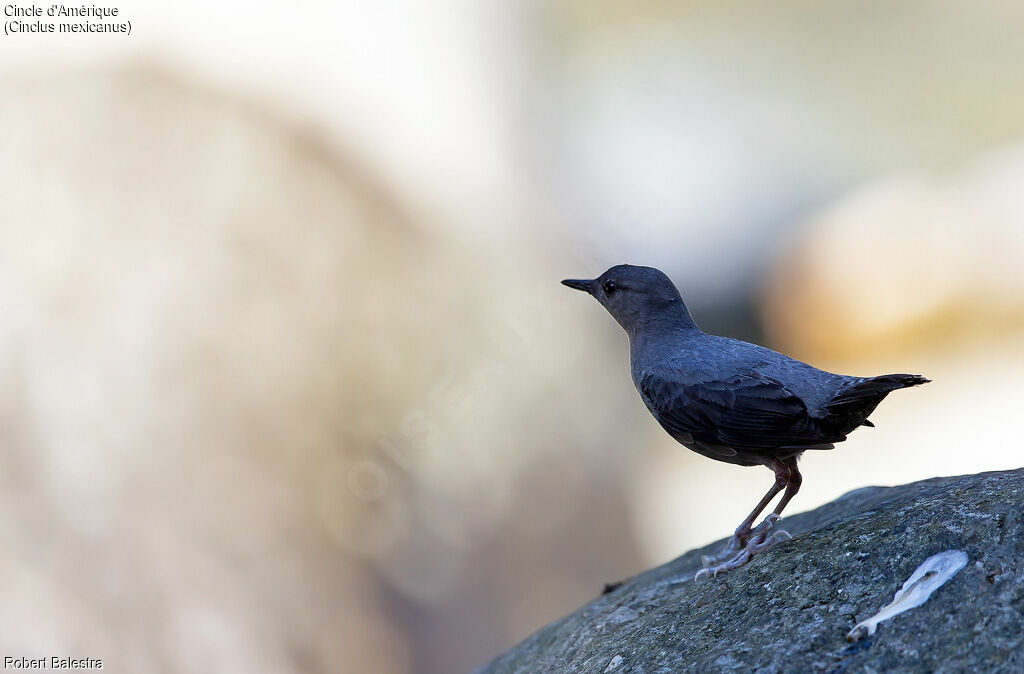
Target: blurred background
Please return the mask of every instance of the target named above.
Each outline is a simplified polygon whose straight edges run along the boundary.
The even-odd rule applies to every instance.
[[[772,482],[769,471],[710,462],[675,444],[650,417],[629,382],[626,336],[596,303],[557,284],[623,262],[658,266],[674,278],[703,329],[755,341],[845,374],[920,372],[935,383],[888,398],[865,428],[836,450],[804,455],[804,486],[790,510],[811,509],[854,488],[1023,465],[1017,427],[1024,370],[1024,6],[1015,2],[610,2],[606,0],[250,3],[126,2],[117,4],[133,35],[0,36],[0,592],[0,655],[98,657],[114,672],[457,672],[472,669],[617,581],[729,533]]]

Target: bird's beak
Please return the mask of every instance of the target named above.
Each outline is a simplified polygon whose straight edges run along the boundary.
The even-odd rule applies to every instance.
[[[571,288],[592,294],[594,280],[568,279],[565,280],[561,281],[562,284]]]

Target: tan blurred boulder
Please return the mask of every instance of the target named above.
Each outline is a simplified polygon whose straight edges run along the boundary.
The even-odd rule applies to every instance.
[[[765,296],[764,315],[773,342],[806,358],[841,358],[897,349],[908,344],[945,348],[961,342],[1020,332],[1024,327],[1024,278],[1019,265],[1024,256],[1024,146],[1014,146],[988,157],[956,175],[941,179],[909,175],[888,178],[865,186],[809,219],[790,251],[779,260]]]

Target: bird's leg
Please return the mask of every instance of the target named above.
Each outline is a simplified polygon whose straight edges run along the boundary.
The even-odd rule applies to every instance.
[[[781,474],[785,482],[785,492],[773,512],[767,516],[763,522],[752,532],[751,543],[761,543],[765,541],[768,533],[777,521],[781,519],[781,513],[799,490],[802,483],[802,477],[797,467],[797,457],[778,461],[773,467],[778,479]],[[772,536],[783,535],[785,540],[791,538],[790,533],[780,530]]]
[[[782,472],[773,465],[772,467],[776,475],[776,481],[747,517],[735,531],[733,536],[719,553],[712,556],[706,555],[702,556],[702,565],[706,568],[717,565],[731,558],[744,546],[754,533],[751,527],[754,521],[773,499],[787,484],[786,479],[789,471]],[[763,522],[756,530],[760,530],[764,526]]]
[[[752,555],[768,548],[769,541],[777,542],[793,538],[790,533],[780,530],[776,532],[768,539],[768,534],[778,520],[782,518],[782,511],[797,495],[804,480],[797,468],[797,457],[793,457],[786,459],[780,460],[771,465],[775,473],[776,484],[780,478],[785,481],[785,491],[774,510],[757,527],[751,534],[750,544],[746,545],[745,548],[757,547],[751,550]]]
[[[799,490],[802,480],[794,457],[783,461],[777,461],[771,466],[776,475],[776,484],[759,506],[744,523],[747,527],[746,545],[739,548],[732,557],[725,560],[702,558],[705,567],[697,572],[695,579],[705,576],[715,577],[719,574],[739,567],[747,563],[753,555],[770,548],[782,541],[793,538],[787,531],[780,530],[768,535],[775,523],[780,519],[782,511]],[[786,491],[776,508],[757,528],[750,530],[749,526],[771,498],[781,490],[784,483]],[[709,560],[714,566],[708,565]]]
[[[798,469],[796,457],[792,457],[782,462],[789,468],[786,490],[781,500],[774,510],[774,514],[780,517],[783,510],[798,492],[802,483],[802,477]]]

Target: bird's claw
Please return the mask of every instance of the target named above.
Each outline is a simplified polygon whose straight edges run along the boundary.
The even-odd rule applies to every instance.
[[[776,522],[780,520],[781,516],[775,513],[771,513],[754,529],[745,531],[738,529],[720,552],[714,555],[702,555],[701,560],[703,568],[714,567],[734,558],[740,551],[751,544],[755,544],[763,542]]]
[[[763,541],[774,526],[781,518],[781,516],[773,512],[765,517],[761,524],[751,531],[750,541]]]
[[[724,548],[717,555],[701,555],[702,566],[706,568],[714,566],[732,557],[744,546],[746,539],[737,533],[729,540]]]
[[[773,512],[757,527],[751,531],[745,546],[741,547],[730,556],[726,556],[736,537],[727,545],[722,554],[711,557],[702,555],[702,563],[704,567],[695,574],[695,581],[708,577],[713,578],[720,574],[737,568],[745,564],[756,554],[772,547],[783,541],[792,539],[791,535],[785,530],[771,531],[772,527],[781,517]]]

